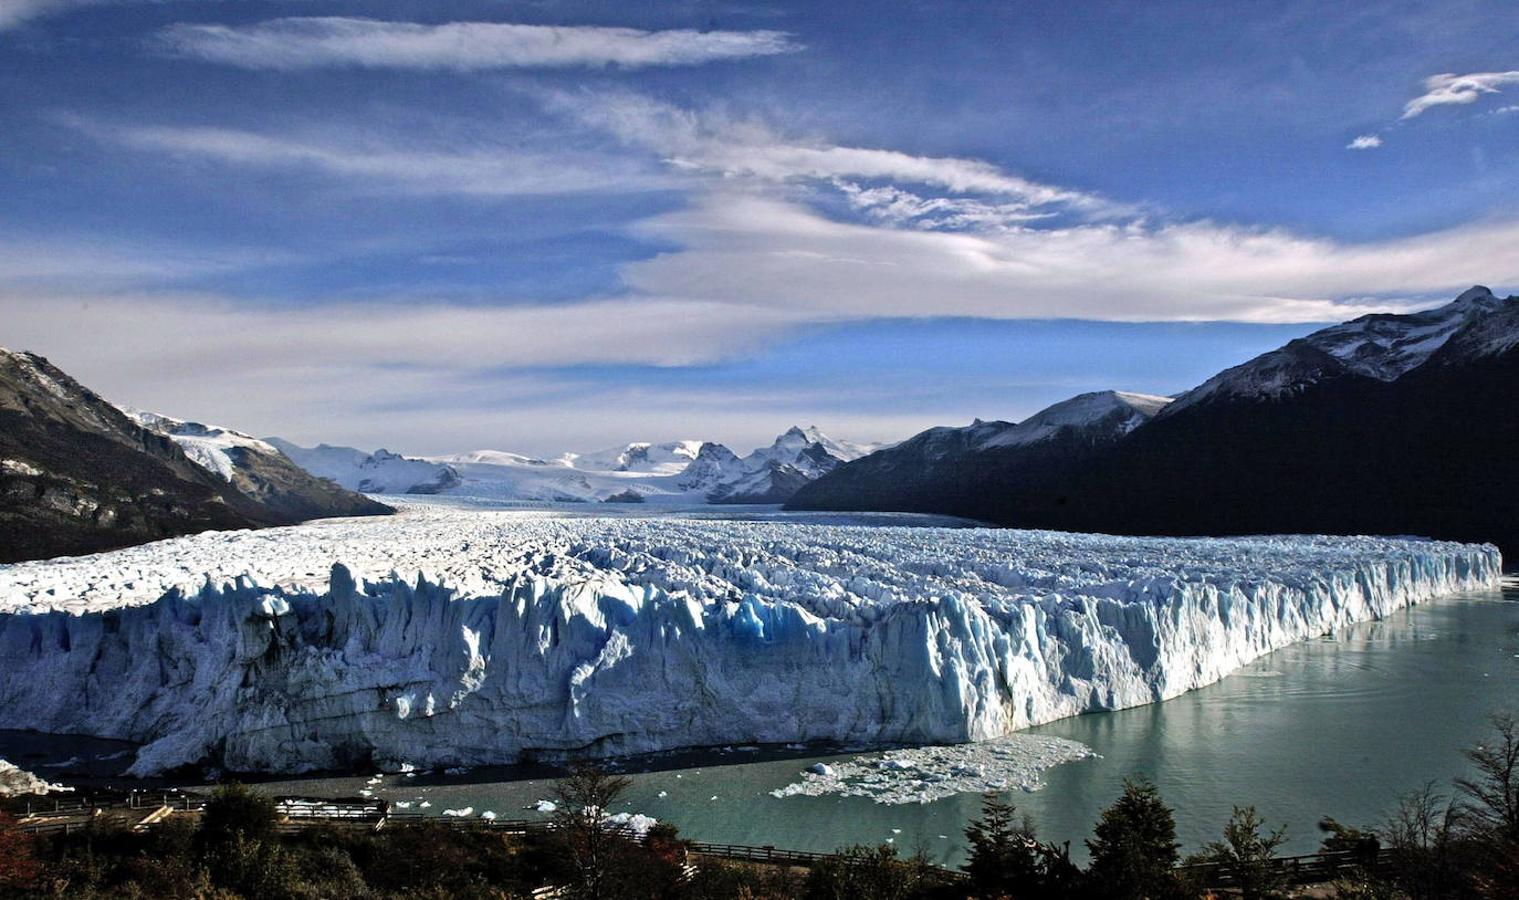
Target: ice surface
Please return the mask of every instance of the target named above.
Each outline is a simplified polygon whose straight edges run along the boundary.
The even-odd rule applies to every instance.
[[[1147,539],[1008,530],[844,526],[665,518],[558,518],[539,513],[408,506],[395,518],[328,520],[290,528],[194,535],[89,557],[0,566],[0,728],[92,735],[144,743],[131,770],[142,775],[201,761],[235,771],[296,772],[357,766],[442,768],[581,754],[609,755],[696,746],[835,741],[873,745],[979,742],[1065,715],[1151,703],[1209,683],[1274,648],[1447,593],[1497,584],[1501,560],[1493,547],[1382,538]]]
[[[837,795],[866,797],[885,804],[927,803],[959,793],[1019,789],[1030,791],[1040,788],[1043,771],[1058,764],[1096,756],[1089,748],[1078,742],[1056,737],[1015,734],[976,743],[901,749],[870,757],[856,757],[834,766],[817,763],[804,772],[802,780],[771,792],[775,797]]]
[[[0,759],[0,797],[5,797],[31,794],[44,795],[51,792],[72,792],[73,788],[50,783],[39,777],[18,767],[4,759]]]

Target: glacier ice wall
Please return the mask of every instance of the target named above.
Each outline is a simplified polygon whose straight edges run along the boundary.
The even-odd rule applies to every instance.
[[[282,529],[197,535],[90,557],[0,566],[0,727],[142,741],[134,771],[142,775],[205,761],[240,771],[296,772],[364,765],[469,766],[575,753],[612,754],[730,743],[815,741],[948,743],[984,739],[1071,714],[1154,702],[1209,683],[1274,648],[1447,593],[1497,584],[1502,561],[1493,547],[1382,538],[1155,539],[1004,530],[842,526],[665,519],[595,519],[413,507],[395,519],[330,521]]]

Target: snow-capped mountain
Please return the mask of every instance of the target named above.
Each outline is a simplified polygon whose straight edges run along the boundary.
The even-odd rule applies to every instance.
[[[695,457],[682,473],[677,483],[682,490],[705,495],[721,485],[741,478],[746,472],[743,460],[723,444],[711,442],[703,442]]]
[[[1032,471],[1056,461],[1065,466],[1085,457],[1098,448],[1118,440],[1145,423],[1170,402],[1169,398],[1119,391],[1102,391],[1078,395],[1039,411],[1020,423],[977,420],[966,427],[940,427],[929,429],[893,447],[873,452],[799,488],[788,505],[803,509],[929,511],[953,502],[952,498],[975,495],[981,490],[983,472],[997,468],[1020,468]]]
[[[1082,394],[1044,409],[1022,422],[987,436],[979,442],[980,448],[1027,446],[1052,439],[1064,429],[1073,429],[1085,432],[1089,437],[1118,438],[1147,422],[1172,402],[1171,398],[1137,393],[1110,390]]]
[[[1321,330],[1223,372],[1181,396],[1166,414],[1171,415],[1197,404],[1219,399],[1275,399],[1336,377],[1361,376],[1389,383],[1420,366],[1456,335],[1477,322],[1495,323],[1494,314],[1503,311],[1509,302],[1495,296],[1486,286],[1474,286],[1444,306],[1408,315],[1372,314]]]
[[[306,448],[278,438],[269,438],[268,442],[309,472],[319,477],[329,479],[350,490],[375,494],[435,494],[457,485],[460,477],[452,467],[444,463],[410,458],[381,449],[371,454],[353,448],[321,444],[313,448]]]
[[[862,454],[866,448],[830,438],[814,428],[791,428],[769,445],[741,458],[722,444],[690,440],[656,443],[640,442],[589,453],[567,453],[548,459],[494,449],[425,458],[406,457],[383,450],[370,454],[350,448],[324,445],[308,449],[273,437],[268,442],[316,475],[333,480],[349,489],[370,493],[441,493],[502,502],[632,502],[635,494],[644,502],[689,505],[710,502],[739,503],[781,503],[803,484]]]
[[[225,481],[242,494],[279,511],[290,521],[341,515],[373,514],[387,509],[349,490],[311,473],[270,443],[230,428],[179,419],[122,405],[121,411],[145,430],[170,438],[196,464]]]
[[[626,446],[585,454],[567,454],[563,459],[575,468],[595,471],[626,472],[663,475],[680,474],[696,459],[704,441],[684,440],[663,443],[633,443]]]
[[[814,426],[804,428],[793,426],[781,435],[768,447],[760,448],[741,460],[741,469],[707,490],[708,500],[718,503],[785,503],[805,485],[833,471],[846,462],[859,458],[870,451],[866,446],[834,441]]]

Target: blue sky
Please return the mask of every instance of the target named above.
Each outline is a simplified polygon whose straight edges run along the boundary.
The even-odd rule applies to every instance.
[[[845,439],[886,440],[973,417],[1015,419],[1076,392],[1110,387],[1170,394],[1328,320],[1439,303],[1475,282],[1510,291],[1519,280],[1519,17],[1508,3],[1122,3],[326,2],[322,0],[0,0],[0,344],[40,351],[115,400],[267,434],[432,453],[490,447],[538,453],[680,437],[719,439],[746,450],[794,423],[815,423]]]

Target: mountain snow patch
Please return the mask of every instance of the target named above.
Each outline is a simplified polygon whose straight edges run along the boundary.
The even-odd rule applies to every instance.
[[[330,520],[287,528],[199,534],[87,557],[0,566],[0,728],[89,735],[142,742],[132,771],[144,775],[198,762],[234,771],[296,772],[365,766],[443,768],[579,755],[611,755],[698,746],[835,741],[869,745],[950,744],[997,739],[1030,725],[1078,713],[1155,702],[1208,683],[1275,648],[1451,592],[1497,585],[1502,560],[1493,547],[1370,537],[1136,538],[1010,530],[843,526],[669,518],[593,518],[417,505],[391,518]]]

